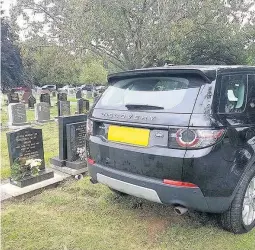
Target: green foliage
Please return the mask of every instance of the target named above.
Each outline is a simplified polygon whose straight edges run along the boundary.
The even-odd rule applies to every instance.
[[[251,61],[251,55],[246,53],[246,49],[255,41],[247,37],[255,18],[253,6],[255,2],[247,1],[197,0],[188,1],[184,0],[166,0],[162,1],[148,0],[110,0],[106,1],[96,0],[72,0],[68,1],[60,0],[43,1],[29,0],[20,0],[12,11],[12,16],[15,21],[22,14],[29,22],[26,28],[30,37],[43,33],[49,40],[53,37],[68,50],[72,51],[76,48],[81,48],[94,54],[116,67],[117,70],[121,70],[153,66],[157,63],[162,62],[166,59],[170,59],[174,63],[191,63],[195,62],[206,63],[217,63],[236,64],[246,60]],[[30,20],[27,10],[31,10],[42,15],[40,21]],[[48,27],[46,34],[44,29]],[[249,53],[255,53],[252,49]],[[242,57],[248,55],[248,59]]]
[[[15,35],[13,32],[7,19],[1,18],[1,89],[3,90],[7,90],[24,83],[23,67],[22,62],[20,55],[20,51],[18,47],[14,44],[15,40]]]
[[[107,72],[100,61],[92,61],[85,64],[81,72],[80,77],[79,79],[81,83],[90,83],[97,84],[95,83],[105,84],[107,80]]]

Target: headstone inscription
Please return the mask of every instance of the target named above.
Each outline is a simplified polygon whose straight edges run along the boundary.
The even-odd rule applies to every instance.
[[[8,100],[8,104],[13,103],[19,103],[19,94],[15,92],[11,91],[11,92],[7,94]]]
[[[47,93],[43,93],[45,94],[41,94],[40,98],[40,102],[44,102],[49,104],[50,107],[51,105],[50,95]]]
[[[80,90],[79,89],[76,93],[76,99],[78,99],[82,98],[82,91]]]
[[[8,110],[9,122],[9,126],[22,126],[30,124],[28,123],[27,122],[26,111],[25,104],[21,103],[12,103],[8,105]]]
[[[66,125],[69,124],[82,122],[86,122],[87,118],[87,115],[83,114],[79,114],[81,115],[66,116],[68,117],[62,116],[58,117],[59,133],[59,156],[55,157],[50,159],[51,164],[61,167],[63,167],[66,165],[67,155],[67,138]]]
[[[66,166],[72,168],[77,169],[82,168],[86,166],[85,157],[86,150],[85,149],[86,129],[86,123],[85,121],[83,122],[74,123],[68,124],[66,125],[67,145],[67,157]]]
[[[40,123],[41,121],[41,123],[48,122],[50,119],[50,108],[48,103],[47,103],[41,102],[43,103],[39,103],[35,105],[35,120]]]
[[[32,95],[30,95],[28,99],[28,108],[32,108],[33,110],[35,103],[36,105],[36,98]]]
[[[11,168],[11,176],[10,181],[11,183],[20,187],[24,187],[50,178],[54,177],[54,171],[46,170],[45,166],[43,144],[42,133],[42,129],[26,128],[11,132],[7,132],[7,139],[9,155],[10,162]]]
[[[83,114],[87,112],[88,110],[89,112],[89,101],[85,99],[81,98],[82,99],[77,100],[77,110],[78,114]]]
[[[70,101],[59,101],[58,110],[58,115],[61,116],[69,116],[70,114]]]

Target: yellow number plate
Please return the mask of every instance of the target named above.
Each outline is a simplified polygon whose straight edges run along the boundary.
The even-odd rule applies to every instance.
[[[108,135],[108,140],[118,142],[130,144],[135,145],[144,146],[148,146],[149,140],[150,130],[146,129],[134,128],[130,127],[126,127],[120,126],[111,125],[109,126]]]

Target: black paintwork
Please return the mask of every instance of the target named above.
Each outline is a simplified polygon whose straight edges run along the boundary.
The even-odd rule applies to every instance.
[[[247,106],[243,113],[224,114],[219,112],[219,102],[221,86],[221,77],[226,74],[240,74],[255,75],[255,67],[243,66],[219,66],[176,66],[128,71],[111,75],[107,78],[111,84],[123,78],[157,75],[170,75],[182,72],[198,74],[208,82],[201,87],[192,111],[188,113],[164,113],[159,110],[153,111],[126,111],[112,110],[94,107],[89,116],[94,122],[94,135],[90,136],[88,147],[89,156],[96,160],[98,164],[113,169],[161,180],[166,179],[179,180],[196,184],[208,201],[208,211],[213,205],[213,200],[219,202],[224,200],[228,202],[222,209],[227,210],[243,175],[247,168],[254,167],[255,157],[255,109],[249,106],[255,99],[255,77],[249,82]],[[223,139],[215,145],[202,149],[185,150],[181,149],[171,149],[164,145],[159,146],[152,144],[145,148],[137,147],[107,141],[107,128],[109,124],[148,128],[152,131],[158,129],[166,132],[170,127],[209,128],[220,128],[225,129],[225,134]],[[98,127],[103,127],[103,131],[99,130]]]

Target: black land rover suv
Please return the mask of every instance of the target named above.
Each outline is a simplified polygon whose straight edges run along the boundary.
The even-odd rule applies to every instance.
[[[224,228],[235,233],[244,233],[250,231],[255,224],[255,67],[241,66],[173,66],[169,67],[144,69],[114,74],[108,77],[109,86],[96,103],[90,112],[87,124],[87,157],[89,173],[93,183],[100,182],[121,193],[125,193],[157,202],[178,206],[180,212],[188,208],[201,211],[221,214],[221,220]]]

